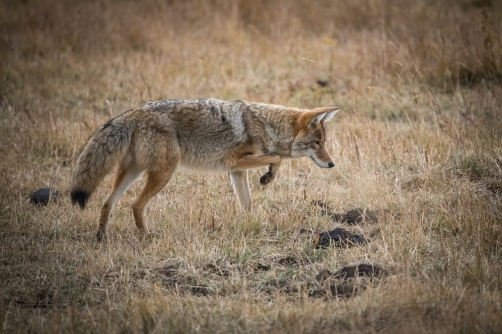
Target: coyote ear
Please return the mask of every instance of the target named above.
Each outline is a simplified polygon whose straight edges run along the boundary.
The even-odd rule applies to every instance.
[[[309,125],[314,126],[321,122],[327,122],[339,111],[339,107],[324,107],[322,108],[317,108],[307,113],[307,115],[311,115],[310,121]]]
[[[314,126],[321,122],[323,119],[327,114],[326,112],[322,112],[316,116],[312,117],[309,124],[311,125],[309,126]]]
[[[321,122],[321,121],[325,121],[330,119],[340,109],[333,107],[328,107],[326,108],[319,108],[303,112],[298,120],[298,124],[299,128],[306,128],[310,126],[315,126]]]
[[[340,109],[336,107],[330,109],[332,109],[332,111],[327,112],[327,114],[323,117],[321,121],[326,122],[330,121],[334,115],[336,115]]]

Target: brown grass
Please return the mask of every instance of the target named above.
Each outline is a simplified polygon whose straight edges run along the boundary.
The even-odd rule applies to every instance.
[[[502,7],[498,1],[401,1],[393,0],[347,1],[220,1],[21,1],[0,1],[0,186],[0,328],[6,332],[267,332],[288,333],[321,332],[494,333],[502,331],[502,168],[502,43]],[[258,187],[261,170],[250,173],[255,211],[250,215],[240,212],[226,176],[178,173],[174,181],[151,202],[146,217],[152,234],[140,239],[128,206],[141,187],[140,181],[120,199],[112,215],[109,246],[95,241],[99,208],[109,190],[110,176],[99,188],[86,211],[80,211],[69,204],[68,187],[72,163],[88,136],[110,117],[151,99],[209,97],[242,99],[303,107],[338,105],[343,108],[331,130],[329,149],[337,165],[333,170],[321,170],[305,159],[284,164],[278,179],[265,188]],[[339,226],[309,203],[313,200],[325,202],[338,213],[361,207],[382,211],[378,224],[344,227],[371,238],[370,244],[346,248],[314,249],[310,235],[299,232],[304,227],[318,232]],[[388,276],[349,282],[357,293],[351,297],[331,296],[329,284],[346,284],[335,278],[328,284],[315,278],[320,272],[362,263],[377,264],[389,272]],[[30,206],[26,196],[43,186],[52,186],[63,192],[63,201],[41,208]],[[325,88],[315,83],[327,80]]]

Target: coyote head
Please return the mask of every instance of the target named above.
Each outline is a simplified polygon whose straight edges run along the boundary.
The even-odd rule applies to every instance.
[[[292,158],[308,157],[314,161],[319,166],[323,168],[332,168],[336,164],[334,164],[325,148],[325,142],[326,138],[325,133],[325,122],[330,121],[333,116],[339,111],[339,108],[333,107],[326,108],[320,108],[305,112],[298,118],[296,126],[297,134],[293,141],[292,148]]]

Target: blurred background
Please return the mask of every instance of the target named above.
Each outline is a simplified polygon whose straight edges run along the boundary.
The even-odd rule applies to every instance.
[[[324,102],[308,90],[329,85],[336,93],[361,93],[372,87],[383,90],[410,82],[430,85],[448,92],[458,85],[471,86],[486,82],[501,83],[501,58],[502,2],[492,0],[444,0],[440,1],[370,0],[276,0],[196,1],[156,0],[134,1],[119,0],[67,1],[46,0],[32,1],[2,0],[0,14],[1,93],[4,99],[45,105],[74,107],[75,103],[90,103],[106,108],[105,102],[124,101],[135,104],[151,99],[210,97],[248,99],[310,107]]]

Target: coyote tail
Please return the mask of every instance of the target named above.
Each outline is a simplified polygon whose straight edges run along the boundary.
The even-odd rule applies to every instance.
[[[113,119],[94,132],[85,145],[77,161],[72,173],[71,182],[71,200],[74,205],[78,203],[81,208],[84,209],[89,198],[101,181],[117,163],[121,159],[125,156],[127,150],[131,142],[134,128],[125,118],[120,119]]]

